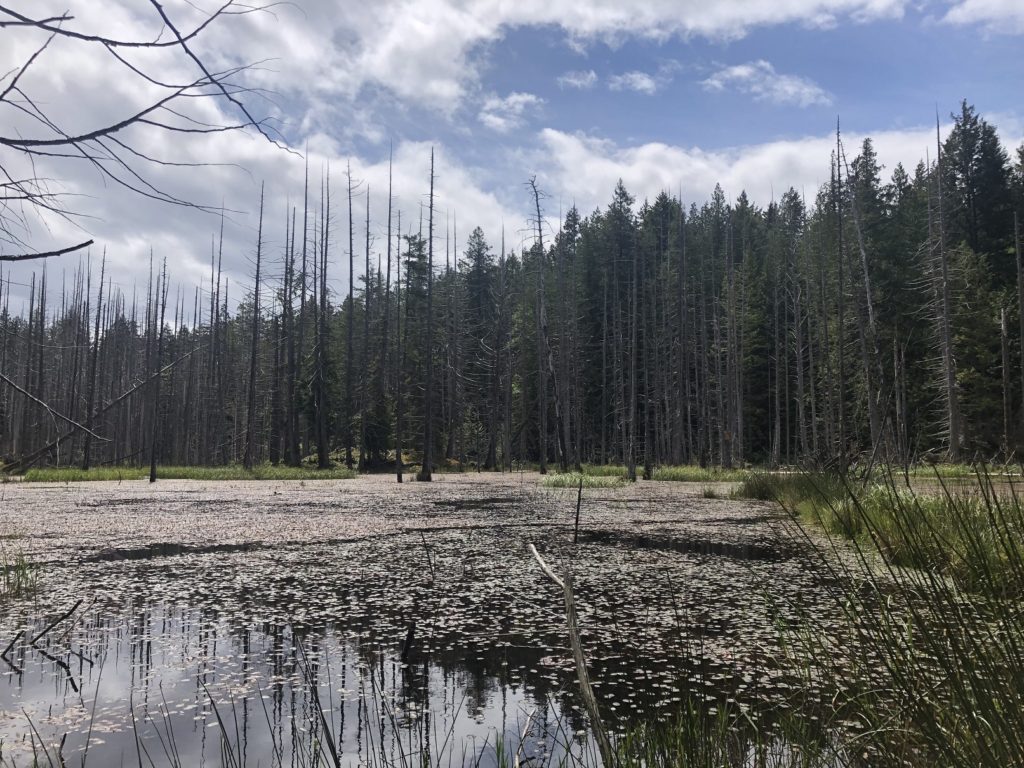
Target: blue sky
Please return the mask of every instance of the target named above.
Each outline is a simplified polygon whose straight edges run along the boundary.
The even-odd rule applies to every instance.
[[[460,242],[478,224],[496,246],[503,226],[512,248],[528,240],[526,179],[535,174],[549,196],[549,215],[575,201],[585,213],[607,203],[618,177],[641,200],[668,188],[700,203],[719,181],[731,199],[744,190],[761,206],[792,185],[810,198],[827,176],[837,115],[852,149],[867,134],[874,138],[881,161],[890,169],[899,161],[912,168],[934,145],[935,109],[946,132],[950,115],[965,97],[996,125],[1011,150],[1024,139],[1024,3],[1019,0],[649,0],[380,0],[364,4],[325,0],[296,0],[271,11],[220,20],[196,42],[202,56],[219,67],[270,58],[248,75],[248,84],[268,90],[271,101],[252,100],[254,112],[276,116],[292,153],[235,133],[196,138],[152,134],[139,137],[147,152],[186,161],[228,164],[192,170],[151,168],[156,182],[186,199],[228,206],[225,259],[232,281],[246,283],[252,269],[259,184],[267,182],[268,250],[280,251],[285,207],[301,198],[305,147],[315,184],[330,167],[335,202],[343,200],[344,169],[350,162],[357,182],[354,218],[362,222],[369,201],[374,254],[383,251],[389,151],[394,153],[394,201],[406,224],[417,220],[426,193],[430,148],[437,152],[437,206],[443,221],[458,217]],[[82,217],[26,222],[24,234],[42,249],[88,234],[106,247],[121,285],[143,282],[149,253],[169,255],[172,273],[186,287],[207,281],[210,238],[219,222],[201,213],[158,205],[104,185],[89,168],[57,164],[44,170],[75,194]],[[144,104],[145,95],[100,51],[58,45],[23,85],[51,101],[66,132],[86,129]],[[145,0],[20,0],[14,5],[25,12],[71,10],[81,31],[116,28],[122,36],[151,36],[160,31]],[[18,65],[35,44],[22,31],[0,30],[0,73]],[[166,0],[165,9],[183,28],[200,19],[213,0]],[[230,107],[209,103],[209,120],[232,122]],[[339,264],[348,264],[341,229],[334,233]],[[166,70],[184,77],[191,62],[173,61]],[[346,291],[348,274],[338,268],[332,286]],[[337,225],[348,212],[339,203],[332,214]]]

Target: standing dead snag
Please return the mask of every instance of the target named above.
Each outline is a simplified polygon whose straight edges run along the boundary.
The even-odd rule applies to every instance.
[[[261,184],[261,193],[256,255],[256,268],[253,299],[253,313],[251,335],[251,349],[248,392],[247,397],[247,423],[246,440],[243,463],[245,469],[251,470],[254,464],[256,405],[256,378],[259,348],[260,291],[262,249],[262,233],[264,194],[263,186]]]
[[[528,183],[533,196],[536,214],[537,244],[537,266],[538,272],[537,301],[538,399],[538,405],[540,425],[539,443],[541,475],[546,473],[547,447],[548,432],[547,425],[547,378],[549,374],[554,382],[556,429],[560,468],[564,472],[568,471],[567,454],[568,446],[564,444],[564,433],[562,423],[564,417],[560,394],[559,380],[556,373],[549,341],[546,308],[546,293],[544,277],[546,262],[543,239],[543,221],[540,204],[541,193],[533,176]]]
[[[428,482],[432,480],[432,450],[433,436],[432,427],[433,415],[432,411],[433,381],[433,225],[434,203],[434,153],[432,148],[431,153],[428,230],[427,300],[426,333],[426,368],[424,402],[423,462],[416,480]]]
[[[608,768],[616,765],[616,757],[601,718],[594,692],[589,679],[579,635],[578,622],[575,606],[571,575],[567,573],[561,578],[555,574],[542,558],[533,543],[529,543],[529,548],[543,571],[552,581],[562,589],[564,596],[567,626],[570,644],[573,654],[580,691],[604,764]]]

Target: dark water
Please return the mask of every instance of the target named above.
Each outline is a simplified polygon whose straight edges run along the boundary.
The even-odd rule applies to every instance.
[[[434,765],[507,764],[512,753],[534,765],[556,763],[571,755],[593,765],[599,761],[579,699],[559,592],[540,572],[525,545],[535,541],[553,566],[574,571],[583,644],[604,720],[613,734],[675,717],[682,707],[696,708],[712,720],[727,709],[748,723],[770,723],[780,712],[829,700],[828,682],[802,683],[783,663],[777,623],[813,615],[822,632],[838,629],[843,619],[797,545],[775,529],[767,509],[723,500],[610,498],[590,518],[575,546],[567,523],[530,510],[561,497],[497,494],[493,490],[468,502],[443,497],[429,501],[431,510],[469,510],[473,524],[431,529],[411,514],[404,529],[377,536],[316,542],[232,541],[145,541],[93,547],[67,562],[50,561],[39,597],[0,609],[0,646],[25,629],[0,679],[0,765],[31,765],[34,751],[41,764],[80,765],[88,742],[87,765],[334,765],[329,742],[344,765],[411,765],[427,754]],[[83,605],[33,646],[29,639],[81,597]]]
[[[586,726],[572,710],[562,713],[556,673],[539,685],[525,684],[514,651],[500,660],[492,675],[482,665],[452,665],[439,652],[437,662],[424,653],[410,654],[405,662],[372,641],[329,628],[315,632],[268,625],[237,626],[212,614],[160,606],[138,613],[127,621],[93,620],[77,628],[71,642],[42,644],[39,650],[23,645],[10,657],[21,672],[8,668],[3,691],[5,702],[17,702],[17,712],[7,712],[0,726],[4,741],[3,760],[12,765],[30,765],[35,728],[57,761],[55,744],[67,734],[61,753],[69,765],[80,764],[88,737],[87,764],[106,766],[143,764],[174,765],[289,765],[315,761],[324,733],[347,763],[401,763],[400,754],[453,754],[461,763],[464,751],[475,761],[494,763],[498,738],[515,745],[525,729],[529,735],[521,754],[532,757],[584,748],[567,729]]]

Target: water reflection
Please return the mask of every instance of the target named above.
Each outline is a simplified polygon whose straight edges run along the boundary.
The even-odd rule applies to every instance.
[[[771,725],[782,714],[825,707],[834,694],[834,680],[804,680],[784,663],[779,626],[812,618],[817,632],[839,639],[845,621],[821,576],[776,528],[771,507],[695,499],[644,486],[651,498],[590,499],[578,547],[559,496],[509,492],[490,479],[471,494],[432,487],[395,501],[407,488],[366,484],[346,507],[293,507],[290,495],[217,501],[211,488],[200,513],[168,505],[163,524],[128,535],[119,527],[126,516],[138,528],[136,504],[101,506],[108,490],[87,488],[87,512],[53,503],[30,544],[48,555],[42,604],[17,605],[0,618],[0,648],[20,629],[30,630],[14,646],[0,686],[0,765],[60,764],[57,750],[69,764],[173,766],[410,765],[426,754],[432,765],[508,765],[515,750],[521,760],[561,760],[569,753],[599,763],[576,692],[560,596],[537,570],[524,544],[535,541],[551,564],[574,571],[584,650],[606,724],[616,734],[691,710],[713,722],[726,710],[736,715],[734,728],[756,727],[772,746]],[[34,646],[27,640],[83,595],[87,604]],[[68,559],[69,546],[91,531],[95,544]],[[737,766],[750,763],[741,738],[729,757]]]
[[[38,648],[24,642],[14,648],[1,691],[5,714],[0,723],[4,762],[28,766],[34,753],[78,764],[83,756],[93,765],[145,764],[199,766],[333,764],[332,749],[343,764],[404,764],[429,754],[436,765],[444,757],[486,765],[496,763],[498,750],[523,741],[521,756],[540,759],[588,749],[583,718],[565,704],[562,688],[524,683],[511,671],[523,666],[522,654],[510,647],[495,671],[482,658],[455,664],[443,646],[412,654],[403,663],[396,651],[368,637],[348,635],[331,627],[313,633],[273,624],[234,626],[211,612],[154,605],[121,621],[90,612],[68,637],[48,637]]]

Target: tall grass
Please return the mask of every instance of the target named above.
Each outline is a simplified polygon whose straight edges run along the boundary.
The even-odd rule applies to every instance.
[[[582,482],[583,488],[614,488],[624,486],[626,481],[624,476],[612,475],[591,475],[583,473],[572,472],[547,475],[542,478],[542,486],[550,488],[578,488]]]
[[[756,471],[747,473],[733,493],[733,497],[767,501],[777,501],[789,507],[795,507],[806,502],[825,502],[840,498],[846,493],[846,484],[839,476],[827,473],[775,473],[764,471]]]
[[[687,482],[737,482],[745,480],[751,474],[749,470],[739,469],[728,469],[712,467],[702,467],[694,465],[681,465],[657,467],[653,470],[653,480]]]
[[[237,465],[219,467],[158,467],[157,474],[158,479],[176,479],[210,481],[287,480],[331,480],[350,479],[356,477],[356,472],[343,467],[336,467],[322,470],[313,468],[264,465],[257,465],[251,471]],[[149,479],[149,468],[127,467],[97,467],[85,471],[75,468],[49,468],[31,469],[24,476],[25,482],[65,482],[134,480]]]
[[[871,754],[870,765],[1024,766],[1024,624],[1021,597],[1024,593],[1024,560],[1021,537],[1024,527],[1024,507],[1014,491],[996,487],[991,476],[980,472],[973,493],[943,485],[938,493],[918,493],[891,480],[888,484],[863,487],[835,479],[776,485],[775,494],[801,525],[810,520],[834,540],[830,549],[807,535],[845,620],[825,634],[809,625],[794,635],[793,658],[837,686],[836,706],[862,725],[858,750]],[[762,483],[755,490],[762,495],[771,483]]]
[[[0,600],[11,599],[17,599],[30,596],[38,591],[40,584],[39,567],[33,563],[21,552],[10,554],[4,546],[0,545]]]

